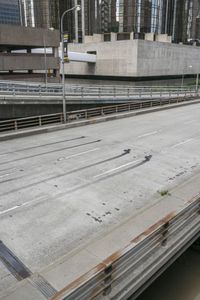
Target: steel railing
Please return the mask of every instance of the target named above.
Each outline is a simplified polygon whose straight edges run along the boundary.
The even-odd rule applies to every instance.
[[[157,86],[132,86],[100,85],[102,86],[94,85],[67,85],[66,83],[65,90],[66,98],[81,98],[79,99],[96,98],[101,99],[106,97],[110,97],[114,100],[118,98],[123,98],[124,96],[126,100],[133,98],[137,99],[148,98],[157,98],[178,96],[187,96],[192,95],[197,92],[194,86],[188,87]],[[5,96],[13,96],[13,97],[26,95],[27,96],[39,97],[48,96],[60,96],[62,99],[62,86],[59,84],[50,84],[46,85],[5,82],[0,81],[0,97]]]
[[[199,237],[200,233],[200,197],[199,195],[179,213],[172,213],[166,216],[133,240],[129,245],[113,254],[93,269],[79,278],[54,296],[50,300],[75,300],[79,299],[83,300],[98,299],[126,299],[137,291],[146,281],[151,279],[154,273],[158,272],[160,268],[172,258],[193,239]]]
[[[96,118],[118,113],[128,112],[136,110],[155,107],[178,103],[192,101],[190,100],[195,99],[195,97],[190,98],[177,98],[167,99],[136,102],[115,105],[81,110],[71,111],[66,113],[67,123],[71,122],[91,119],[92,118]],[[8,120],[0,121],[0,132],[18,130],[33,127],[39,127],[46,126],[52,124],[56,124],[63,123],[64,118],[63,117],[63,113],[54,113],[56,114],[51,114],[35,116],[28,117]]]

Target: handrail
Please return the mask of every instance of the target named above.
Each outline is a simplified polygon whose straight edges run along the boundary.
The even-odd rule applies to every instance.
[[[144,101],[132,102],[122,104],[112,105],[94,108],[78,110],[74,111],[67,112],[66,116],[68,124],[70,122],[85,120],[92,118],[103,117],[107,115],[132,111],[141,109],[167,105],[172,104],[183,102],[187,102],[191,100],[197,98],[193,97],[162,99]],[[48,124],[63,123],[64,118],[63,117],[63,113],[54,113],[56,114],[51,114],[35,116],[25,117],[24,118],[12,119],[0,121],[0,132],[10,131],[14,130],[18,130],[31,127],[40,127],[44,126]]]

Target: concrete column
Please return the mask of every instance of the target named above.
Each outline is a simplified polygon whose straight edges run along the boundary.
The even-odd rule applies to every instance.
[[[113,42],[117,40],[117,33],[111,32],[111,42]]]
[[[134,38],[134,32],[131,32],[130,35],[130,40],[133,40]]]
[[[53,53],[54,57],[57,57],[55,58],[59,57],[59,53],[58,48],[53,48]]]
[[[75,13],[75,42],[78,43],[78,12],[75,8],[74,15]],[[78,3],[77,0],[74,0],[74,6],[77,6]]]
[[[82,43],[86,42],[85,41],[85,12],[84,1],[86,0],[81,0],[81,8],[82,22]]]
[[[29,54],[31,53],[31,49],[29,47],[27,50],[28,55]],[[28,72],[28,74],[32,74],[33,72],[33,70],[29,69]]]

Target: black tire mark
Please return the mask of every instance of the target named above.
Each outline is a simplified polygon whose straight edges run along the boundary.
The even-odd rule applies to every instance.
[[[101,178],[95,179],[88,183],[83,184],[78,187],[75,187],[70,190],[66,192],[65,193],[65,194],[68,193],[70,194],[77,191],[89,186],[93,185],[94,184],[105,180],[113,177],[117,176],[126,172],[134,169],[145,164],[150,161],[152,156],[145,156],[145,159],[139,163],[130,167],[126,168],[123,170],[118,171],[113,174],[106,175]]]
[[[120,174],[124,173],[128,171],[136,168],[143,165],[144,164],[150,161],[150,156],[146,156],[144,160],[137,164],[133,166],[127,168],[123,170],[115,172],[114,174],[107,175],[101,178],[92,180],[91,182],[83,184],[78,187],[73,187],[67,191],[63,193],[60,193],[60,195],[68,193],[69,194],[70,194],[77,191],[89,186],[93,185],[94,184],[105,180],[109,178],[114,177]],[[25,187],[24,187],[10,191],[7,193],[0,195],[1,196],[5,196],[11,193],[16,192],[22,189],[24,189],[35,186],[36,185],[50,180],[48,179],[47,181],[45,178],[45,180],[35,183],[28,185]],[[56,177],[57,179],[57,176]],[[59,194],[58,195],[59,197]]]
[[[3,165],[13,162],[24,160],[31,158],[37,157],[48,154],[58,152],[65,150],[71,149],[83,146],[92,144],[100,142],[102,140],[98,140],[90,142],[89,142],[76,145],[72,146],[70,146],[62,148],[56,150],[52,150],[50,151],[37,154],[24,157],[12,160],[5,162],[0,163],[0,165]]]
[[[2,155],[5,155],[19,152],[29,150],[43,147],[52,145],[57,144],[63,143],[67,142],[81,139],[85,138],[85,136],[80,136],[82,137],[79,137],[71,139],[64,140],[50,143],[43,144],[36,146],[29,147],[23,148],[13,151],[2,153],[0,153],[0,157]]]
[[[121,154],[104,160],[91,164],[88,165],[80,168],[77,168],[62,174],[56,176],[56,175],[43,180],[38,183],[43,183],[54,179],[63,177],[67,175],[75,173],[89,168],[95,166],[120,158],[130,153],[130,149],[126,149],[128,150],[123,150],[125,151]],[[16,180],[21,179],[25,177],[27,177],[27,175],[25,175],[15,178],[8,179],[1,181],[0,180],[0,184],[3,183],[11,182]]]

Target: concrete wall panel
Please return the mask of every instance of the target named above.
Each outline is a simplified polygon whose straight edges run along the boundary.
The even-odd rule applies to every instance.
[[[59,69],[59,59],[52,56],[47,56],[46,63],[45,65],[45,59],[44,55],[18,54],[10,54],[8,55],[4,54],[0,54],[0,71],[17,70],[30,70],[28,69],[35,70],[45,70],[46,68],[53,69]]]
[[[97,56],[97,60],[96,64],[82,63],[77,63],[71,62],[65,65],[65,70],[66,74],[77,75],[115,76],[120,77],[140,77],[163,76],[179,76],[183,74],[193,74],[200,73],[200,48],[195,46],[181,45],[174,44],[163,42],[157,42],[141,40],[125,40],[119,41],[97,43],[69,45],[69,49],[70,51],[87,53],[86,52],[96,51]]]
[[[59,45],[59,31],[57,30],[52,31],[47,29],[38,28],[34,28],[19,26],[0,25],[0,45],[15,46],[43,47],[45,43],[46,48],[47,47],[58,47]]]

